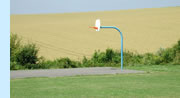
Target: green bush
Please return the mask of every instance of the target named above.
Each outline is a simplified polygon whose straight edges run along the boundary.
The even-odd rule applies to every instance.
[[[173,49],[169,48],[167,50],[166,48],[162,54],[162,56],[161,56],[163,60],[162,59],[163,63],[165,63],[166,64],[172,62],[175,56],[175,52],[174,54],[175,50],[174,52]]]
[[[54,65],[53,61],[49,60],[45,61],[47,60],[43,60],[43,61],[38,63],[39,68],[42,69],[48,69],[52,66],[54,66]]]
[[[25,65],[28,66],[26,65],[36,64],[36,63],[38,60],[38,55],[37,55],[39,50],[37,48],[35,44],[27,44],[25,45],[21,47],[23,48],[20,48],[16,55],[16,63],[17,61],[20,65],[25,66]]]
[[[76,68],[77,67],[76,62],[72,61],[68,58],[60,58],[62,59],[58,59],[54,61],[58,63],[56,64],[60,67],[58,68]]]
[[[126,51],[122,54],[124,54],[124,58],[123,62],[124,60],[124,65],[127,66],[131,66],[139,64],[143,63],[142,62],[143,56],[139,54],[128,51]]]
[[[150,53],[146,53],[145,55],[144,53],[142,60],[142,64],[147,65],[155,65],[156,61],[155,63],[156,56],[154,54]]]
[[[13,62],[14,62],[16,58],[16,54],[19,49],[20,49],[21,45],[21,38],[17,36],[19,35],[12,33],[11,32],[10,39],[10,61]]]
[[[176,45],[173,46],[175,47],[173,47],[175,52],[175,56],[173,62],[175,64],[180,64],[180,39]]]
[[[10,70],[14,70],[25,69],[25,67],[21,65],[20,65],[16,62],[10,62]]]
[[[109,49],[106,49],[106,54],[105,52],[106,56],[106,62],[112,62],[113,57],[114,59],[115,53],[112,49],[107,48]]]
[[[180,52],[176,52],[176,56],[173,61],[173,64],[180,64]]]
[[[107,48],[105,52],[95,51],[95,53],[94,53],[92,58],[88,60],[86,57],[83,58],[82,63],[84,66],[119,66],[121,62],[121,52],[119,51],[115,51],[112,49]],[[136,54],[132,52],[126,51],[124,53],[124,65],[133,65],[140,64],[142,60],[142,56],[136,53]]]
[[[74,68],[81,67],[81,63],[77,61],[73,61],[68,58],[58,58],[60,59],[56,59],[52,61],[53,60],[50,60],[44,61],[38,64],[39,67],[44,69],[45,68]]]
[[[180,39],[177,44],[176,44],[171,48],[162,49],[162,48],[158,51],[156,55],[160,58],[158,59],[161,65],[162,64],[180,64]]]
[[[34,68],[38,68],[38,65],[37,67],[36,62],[38,62],[38,58],[37,53],[38,55],[38,50],[35,44],[28,44],[22,45],[21,40],[21,39],[17,34],[11,33],[10,38],[10,62],[11,60],[10,65],[10,69],[12,70],[23,69],[27,68],[30,69]]]

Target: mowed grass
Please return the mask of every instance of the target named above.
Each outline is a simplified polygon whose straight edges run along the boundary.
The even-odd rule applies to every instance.
[[[91,57],[95,50],[99,49],[103,51],[108,48],[120,49],[120,36],[118,32],[114,30],[108,29],[104,30],[103,28],[100,32],[97,32],[93,29],[89,28],[89,26],[94,26],[95,20],[100,17],[103,26],[117,26],[123,32],[124,40],[124,48],[131,51],[136,51],[140,53],[150,52],[154,52],[161,48],[171,47],[175,43],[180,39],[180,28],[179,30],[180,22],[180,7],[169,7],[167,8],[155,8],[141,9],[129,10],[111,11],[97,12],[75,13],[53,14],[26,15],[11,15],[11,32],[17,33],[21,36],[27,41],[33,42],[37,43],[40,48],[40,55],[41,55],[48,59],[52,59],[60,57],[69,57],[73,59],[80,59],[84,56]]]
[[[179,98],[180,94],[180,66],[178,65],[160,66],[162,65],[156,65],[152,66],[142,66],[126,67],[129,69],[145,70],[147,72],[143,74],[125,74],[109,75],[87,76],[62,77],[52,78],[33,78],[19,79],[15,79],[11,80],[11,85],[10,92],[11,98]]]

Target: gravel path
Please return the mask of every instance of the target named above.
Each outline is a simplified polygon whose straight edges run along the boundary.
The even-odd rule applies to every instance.
[[[68,76],[85,75],[96,75],[113,74],[117,74],[134,73],[144,73],[143,71],[129,70],[125,70],[121,71],[120,68],[104,67],[94,67],[90,68],[79,68],[63,69],[54,69],[32,70],[25,70],[11,71],[10,73],[10,77],[11,79],[18,78],[36,77],[57,77]]]

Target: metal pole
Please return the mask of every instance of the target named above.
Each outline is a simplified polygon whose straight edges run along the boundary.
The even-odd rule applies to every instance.
[[[121,39],[121,70],[123,70],[123,36],[121,31],[119,31],[121,30],[114,26],[100,26],[100,28],[111,28],[115,29],[120,33]]]

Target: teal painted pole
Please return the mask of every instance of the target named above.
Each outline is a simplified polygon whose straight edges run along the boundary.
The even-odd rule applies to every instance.
[[[123,36],[121,31],[119,31],[121,30],[114,26],[100,26],[100,28],[110,28],[115,29],[120,33],[121,39],[121,70],[123,70]]]

